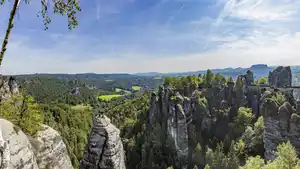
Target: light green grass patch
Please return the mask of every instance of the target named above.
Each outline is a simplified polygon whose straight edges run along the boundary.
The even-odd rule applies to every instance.
[[[99,99],[105,101],[110,101],[111,99],[120,97],[123,96],[118,94],[115,94],[111,95],[104,95],[98,96]]]
[[[132,86],[132,89],[136,91],[142,90],[141,89],[141,87],[139,86]]]
[[[116,87],[115,92],[119,93],[120,92],[125,92],[125,94],[131,94],[131,92],[130,91],[119,88],[117,88]]]
[[[92,107],[90,105],[78,104],[80,105],[71,106],[71,109],[80,111],[91,110],[92,110]]]
[[[126,93],[124,94],[131,94],[131,92],[126,90],[122,90]]]
[[[114,91],[119,92],[123,91],[123,89],[117,88],[114,89],[116,90]]]

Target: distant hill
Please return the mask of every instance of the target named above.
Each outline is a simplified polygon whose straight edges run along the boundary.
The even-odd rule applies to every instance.
[[[112,78],[129,78],[136,77],[136,75],[129,74],[123,73],[125,74],[100,74],[90,73],[72,74],[41,74],[38,73],[34,74],[18,75],[15,77],[22,77],[24,78],[29,77],[33,77],[50,78],[54,78],[65,79],[63,78],[72,79],[77,79],[90,78],[94,79],[105,78],[109,79]]]
[[[101,90],[113,92],[116,88],[120,88],[126,90],[131,90],[133,86],[137,86],[151,89],[155,88],[162,83],[162,79],[155,78],[151,76],[140,76],[129,74],[104,74],[86,73],[81,74],[34,74],[18,75],[14,76],[22,83],[34,81],[41,81],[39,80],[45,81],[49,80],[52,81],[55,79],[60,80],[59,83],[70,83],[74,84],[78,86],[89,86],[89,88],[101,89]]]
[[[237,76],[241,74],[245,74],[247,70],[251,70],[254,74],[256,79],[257,78],[267,76],[268,76],[269,72],[273,70],[277,66],[269,66],[265,64],[255,64],[248,68],[240,68],[242,67],[234,68],[215,69],[211,69],[213,73],[219,73],[227,77],[230,77],[237,78]],[[188,72],[168,73],[151,72],[147,73],[141,73],[133,74],[138,76],[140,75],[147,76],[164,76],[162,77],[171,76],[183,76],[192,75],[205,74],[206,72],[206,70],[199,70],[201,71]],[[293,72],[300,71],[300,66],[291,66],[291,68]]]
[[[24,81],[29,81],[35,78],[52,78],[70,81],[74,81],[74,83],[86,84],[89,86],[107,91],[112,91],[116,88],[120,88],[122,89],[129,90],[135,85],[152,89],[156,87],[163,82],[163,77],[172,77],[193,75],[204,74],[206,73],[206,70],[198,70],[200,71],[180,72],[163,73],[157,72],[150,72],[131,74],[127,73],[109,74],[84,73],[78,74],[36,74],[16,75],[17,79],[21,79]],[[256,64],[246,68],[240,68],[242,67],[235,68],[211,69],[213,73],[218,73],[223,75],[229,77],[237,78],[238,75],[245,74],[247,70],[251,70],[254,74],[255,78],[264,77],[268,76],[269,72],[273,70],[277,66],[269,66],[265,64]],[[300,66],[291,66],[292,72],[300,74]]]

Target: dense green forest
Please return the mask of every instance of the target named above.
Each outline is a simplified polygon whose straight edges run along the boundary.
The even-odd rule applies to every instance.
[[[116,86],[112,83],[109,87],[99,88],[95,87],[86,80],[78,79],[67,79],[51,77],[18,77],[18,80],[22,87],[22,91],[19,95],[15,95],[11,100],[0,102],[0,116],[12,121],[17,126],[16,129],[20,128],[27,133],[33,135],[39,128],[41,123],[47,124],[57,130],[62,136],[64,141],[67,146],[69,155],[75,168],[78,168],[79,162],[82,158],[84,149],[86,145],[92,122],[93,113],[102,113],[106,115],[111,119],[112,123],[120,129],[122,141],[126,152],[126,162],[127,168],[133,169],[135,168],[148,169],[149,161],[155,165],[155,169],[173,168],[172,163],[175,161],[168,155],[173,151],[168,145],[164,145],[157,141],[157,136],[161,129],[157,128],[151,133],[147,131],[149,116],[150,97],[152,91],[158,88],[156,87],[151,90],[142,90],[132,93],[128,96],[113,99],[108,101],[103,101],[96,98],[102,94],[116,94],[116,91],[110,90]],[[286,169],[286,167],[295,169],[298,168],[299,160],[295,155],[295,151],[292,145],[288,143],[282,145],[278,147],[278,156],[275,161],[265,164],[261,158],[263,158],[262,135],[264,126],[262,117],[257,118],[252,116],[252,109],[245,107],[240,107],[237,116],[232,123],[234,129],[227,140],[219,140],[216,138],[195,138],[194,143],[195,146],[191,163],[195,166],[194,169],[204,167],[204,163],[206,169],[256,169],[260,168],[271,169],[271,168]],[[177,78],[173,77],[165,78],[164,85],[169,87],[185,96],[195,90],[217,86],[224,87],[231,83],[234,83],[234,88],[238,90],[242,85],[242,81],[239,77],[236,82],[231,78],[226,78],[219,74],[215,74],[208,70],[206,74],[195,75]],[[208,107],[208,101],[205,97],[205,93],[199,93],[199,105]],[[281,94],[269,98],[281,103],[285,100]],[[222,111],[216,111],[219,117],[228,114],[227,110]],[[255,81],[257,85],[266,83],[264,78]],[[149,160],[142,159],[145,152],[150,153]],[[203,140],[210,143],[210,147],[203,147]],[[133,83],[123,89],[130,89],[132,85],[142,85]],[[79,89],[79,93],[72,92]],[[126,83],[127,81],[119,83]]]
[[[117,127],[121,129],[121,134],[124,146],[127,151],[128,157],[127,161],[131,161],[129,157],[134,158],[135,153],[140,154],[139,149],[135,148],[137,143],[141,145],[143,142],[142,134],[145,129],[145,122],[142,120],[147,117],[149,97],[149,90],[136,90],[125,96],[107,101],[97,99],[99,95],[119,94],[119,92],[112,90],[116,85],[112,84],[106,86],[109,90],[99,89],[81,79],[64,79],[52,77],[17,77],[19,84],[20,82],[22,92],[19,95],[15,95],[12,100],[2,101],[0,107],[0,116],[11,121],[30,135],[34,135],[40,128],[40,124],[43,123],[52,127],[60,133],[68,149],[68,152],[74,167],[78,168],[80,160],[82,159],[83,154],[91,128],[93,112],[106,114]],[[135,85],[127,84],[127,89],[134,88],[138,84],[132,83]],[[128,83],[118,79],[119,84]],[[135,166],[135,163],[130,163],[131,166]],[[72,92],[76,90],[80,92]],[[19,102],[23,104],[15,104]],[[141,133],[138,135],[135,133]]]

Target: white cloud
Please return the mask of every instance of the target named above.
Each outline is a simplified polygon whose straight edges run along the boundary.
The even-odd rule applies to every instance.
[[[32,48],[28,45],[31,41],[29,37],[17,35],[13,35],[14,38],[10,41],[8,50],[3,62],[3,74],[9,74],[32,73],[38,72],[49,73],[82,73],[87,72],[106,73],[129,72],[150,72],[148,71],[169,72],[190,71],[210,68],[239,67],[246,67],[258,63],[265,63],[273,65],[300,65],[300,50],[296,50],[300,47],[300,25],[297,21],[300,16],[298,12],[300,11],[300,1],[282,0],[243,0],[238,2],[232,0],[221,12],[212,28],[211,34],[206,34],[202,29],[213,23],[210,17],[203,17],[202,20],[189,22],[190,27],[189,32],[182,32],[178,34],[174,31],[157,27],[148,28],[152,30],[143,30],[135,34],[137,39],[144,40],[151,45],[151,39],[159,39],[154,42],[176,42],[180,41],[189,42],[195,41],[194,45],[199,45],[199,49],[203,47],[203,41],[210,43],[221,42],[211,50],[204,52],[197,52],[186,54],[175,54],[170,57],[163,57],[164,52],[154,55],[162,55],[162,57],[152,57],[150,53],[147,53],[140,50],[135,50],[134,45],[132,49],[124,52],[122,44],[116,43],[114,52],[103,53],[100,46],[97,52],[97,46],[106,45],[101,43],[101,40],[95,42],[96,49],[82,44],[92,39],[88,37],[76,37],[83,42],[77,42],[71,35],[53,34],[48,33],[50,38],[55,41],[59,38],[60,40],[51,49],[37,48]],[[87,54],[89,59],[74,60],[74,58],[87,57]],[[103,57],[104,53],[107,56],[119,56],[117,57]],[[128,48],[132,44],[128,41]]]
[[[3,74],[9,74],[32,73],[38,72],[49,73],[81,73],[88,72],[105,73],[128,72],[143,72],[152,71],[167,72],[190,71],[211,68],[234,67],[240,66],[245,67],[258,63],[266,63],[274,65],[300,64],[300,51],[296,50],[300,45],[300,32],[292,35],[287,34],[278,36],[271,42],[267,42],[263,34],[255,38],[262,40],[260,44],[254,44],[249,41],[242,40],[232,41],[217,49],[203,53],[199,53],[187,55],[180,55],[169,58],[162,57],[154,59],[152,59],[144,54],[134,53],[130,56],[118,58],[95,59],[78,61],[71,59],[78,56],[68,55],[55,49],[50,50],[38,49],[29,49],[21,42],[11,42],[10,47],[3,63]],[[84,53],[78,53],[78,55],[82,55]],[[266,44],[261,43],[266,41]]]
[[[299,1],[287,0],[229,0],[225,2],[225,6],[223,10],[220,15],[221,19],[222,19],[227,16],[243,19],[262,21],[262,22],[267,21],[290,20],[292,16],[298,12],[299,12],[299,7],[300,3]]]

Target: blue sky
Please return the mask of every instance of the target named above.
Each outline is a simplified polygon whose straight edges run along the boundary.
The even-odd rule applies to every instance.
[[[212,68],[239,67],[246,67],[256,63],[266,63],[272,65],[300,65],[300,38],[300,0],[156,0],[90,0],[81,2],[82,12],[78,14],[79,27],[71,32],[68,31],[66,18],[53,15],[53,20],[47,31],[43,30],[42,20],[35,16],[40,8],[39,1],[32,1],[30,5],[21,4],[2,67],[3,74],[43,73],[78,73],[93,72],[97,73],[144,72],[168,72],[191,71]],[[2,42],[9,16],[9,9],[14,1],[10,1],[0,7],[0,38]]]

